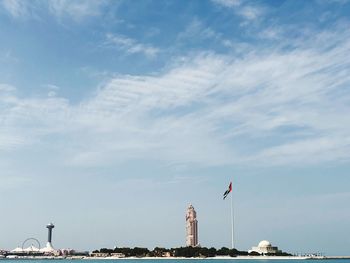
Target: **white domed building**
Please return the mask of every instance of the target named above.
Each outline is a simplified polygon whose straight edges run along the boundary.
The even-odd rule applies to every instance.
[[[261,254],[272,254],[281,253],[282,251],[277,248],[279,247],[272,246],[272,245],[269,241],[265,240],[264,240],[260,242],[257,247],[252,247],[252,249],[248,251],[248,253],[255,252]]]

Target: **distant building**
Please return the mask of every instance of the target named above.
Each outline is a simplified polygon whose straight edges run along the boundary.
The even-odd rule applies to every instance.
[[[52,245],[52,230],[55,226],[51,223],[46,226],[48,230],[48,240],[46,246],[42,248],[40,247],[40,243],[37,239],[33,238],[29,238],[25,240],[22,244],[22,247],[18,247],[10,251],[11,256],[12,255],[56,255],[60,252],[56,250],[55,250]],[[27,243],[34,242],[34,244],[32,243],[28,247],[24,247]]]
[[[277,248],[279,247],[276,247],[272,246],[270,242],[266,240],[264,240],[260,242],[257,247],[252,247],[252,249],[248,251],[248,253],[255,252],[261,254],[272,254],[281,253],[282,251]]]
[[[93,257],[104,258],[108,257],[119,258],[124,258],[125,256],[125,254],[121,253],[104,253],[98,252],[94,253],[94,252],[90,254],[92,258]]]
[[[57,251],[53,248],[52,243],[52,231],[54,227],[55,227],[53,223],[51,223],[46,226],[46,227],[48,230],[48,240],[46,246],[47,247],[42,248],[41,251],[47,253],[54,253]]]
[[[195,211],[193,206],[190,204],[187,210],[186,215],[186,246],[190,246],[195,247],[199,245],[198,238],[198,222],[196,218],[196,211]]]

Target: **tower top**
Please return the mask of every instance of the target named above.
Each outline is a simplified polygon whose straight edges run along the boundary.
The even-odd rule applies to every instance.
[[[54,228],[55,227],[53,223],[49,223],[49,225],[48,223],[46,227],[49,228]]]

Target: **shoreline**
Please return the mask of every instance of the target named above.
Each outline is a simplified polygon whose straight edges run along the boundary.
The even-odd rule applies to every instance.
[[[227,256],[205,257],[207,258],[201,257],[194,257],[190,258],[182,257],[90,257],[80,256],[66,257],[56,256],[58,257],[52,256],[40,256],[36,257],[9,257],[11,258],[3,257],[5,258],[0,257],[0,261],[3,260],[350,260],[350,256],[289,256],[241,256],[233,257]]]
[[[126,257],[122,258],[118,257],[87,257],[83,260],[133,260],[137,259],[142,260],[342,260],[340,259],[350,260],[350,256],[239,256],[235,257],[225,256],[219,256],[215,257],[193,257],[189,258],[183,257]]]

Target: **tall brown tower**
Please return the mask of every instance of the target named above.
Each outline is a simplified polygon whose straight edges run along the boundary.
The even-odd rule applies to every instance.
[[[187,210],[186,217],[186,245],[189,246],[195,247],[199,245],[198,238],[198,222],[196,218],[196,211],[195,211],[193,206],[190,204]]]

